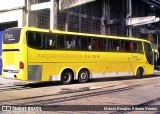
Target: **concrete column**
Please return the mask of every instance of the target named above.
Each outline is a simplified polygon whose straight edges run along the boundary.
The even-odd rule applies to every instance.
[[[24,8],[23,12],[22,16],[23,14],[23,20],[22,18],[23,23],[22,21],[22,26],[27,26],[27,10],[25,9]]]
[[[30,9],[31,5],[31,1],[29,0],[27,0],[26,13],[26,26],[29,26],[29,17],[30,11],[31,7]]]
[[[31,6],[33,3],[33,1],[29,0],[27,0],[27,5],[26,18],[26,26],[33,26],[37,27],[38,25],[38,19],[36,11],[31,11]]]
[[[78,31],[81,32],[82,32],[81,25],[82,27],[82,18],[79,14],[79,20]]]
[[[57,26],[58,22],[57,24],[58,16],[59,4],[59,0],[55,0],[54,5],[54,29],[57,29]]]
[[[132,0],[127,0],[127,14],[126,18],[131,18],[132,16]],[[130,25],[127,29],[126,35],[130,37],[132,37],[132,27]]]
[[[58,11],[58,6],[59,0],[51,0],[50,3],[51,3],[50,12],[50,28],[51,30],[56,29],[57,29],[57,25]]]
[[[54,28],[54,18],[55,20],[54,15],[54,1],[56,0],[51,0],[50,2],[51,6],[50,9],[50,29],[53,30]]]
[[[106,0],[105,5],[105,20],[110,20],[110,7],[109,0]],[[107,35],[110,35],[110,25],[109,25],[105,27],[105,31]]]
[[[65,31],[68,31],[68,16],[69,14],[67,12],[66,16],[66,20],[65,27]]]
[[[106,34],[105,25],[104,23],[106,10],[105,4],[106,6],[105,1],[106,0],[103,0],[102,5],[102,14],[100,28],[100,34]]]

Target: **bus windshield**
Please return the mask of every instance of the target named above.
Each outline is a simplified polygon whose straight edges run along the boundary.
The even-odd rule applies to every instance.
[[[18,43],[20,39],[20,36],[21,28],[10,28],[12,29],[8,29],[3,32],[3,44],[11,44]]]
[[[144,46],[146,58],[149,64],[153,64],[153,54],[151,46],[149,43],[144,43]]]

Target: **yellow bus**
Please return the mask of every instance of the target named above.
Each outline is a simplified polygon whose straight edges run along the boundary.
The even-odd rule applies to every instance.
[[[145,40],[133,38],[122,37],[114,36],[110,36],[91,34],[68,32],[56,30],[50,30],[42,29],[31,27],[25,27],[21,28],[12,28],[5,30],[3,34],[2,55],[3,66],[2,69],[2,75],[4,78],[8,78],[27,81],[60,81],[64,84],[68,84],[77,79],[80,83],[84,83],[93,78],[111,77],[126,76],[134,76],[141,77],[144,75],[148,75],[153,74],[154,67],[153,64],[153,55],[152,48],[150,42]]]

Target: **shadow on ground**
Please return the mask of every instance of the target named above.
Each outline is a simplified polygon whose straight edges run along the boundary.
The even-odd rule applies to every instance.
[[[95,83],[100,82],[111,81],[115,81],[130,80],[135,80],[140,78],[136,78],[135,76],[126,76],[124,77],[110,77],[104,78],[90,79],[88,83]],[[63,85],[59,82],[38,82],[34,83],[30,83],[22,86],[28,87],[35,88],[43,87],[56,86],[66,86],[64,85]],[[159,77],[159,75],[148,75],[150,76],[145,76],[141,79],[148,78],[152,78]],[[74,81],[73,80],[72,85],[77,84],[79,84],[78,81]]]

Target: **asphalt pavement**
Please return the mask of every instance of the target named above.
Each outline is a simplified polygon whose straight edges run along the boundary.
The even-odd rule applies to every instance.
[[[3,78],[0,74],[0,85],[12,85],[16,82],[19,80],[15,80]]]

